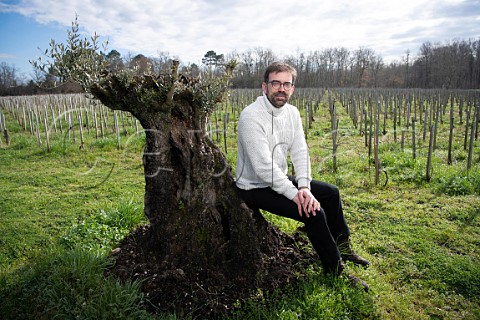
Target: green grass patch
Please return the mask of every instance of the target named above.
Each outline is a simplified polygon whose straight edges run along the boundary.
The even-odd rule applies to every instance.
[[[294,287],[281,291],[276,291],[272,293],[266,293],[260,290],[257,291],[252,299],[246,302],[241,309],[233,314],[232,319],[266,319],[273,320],[280,319],[284,320],[295,319],[381,319],[375,308],[374,300],[371,295],[350,286],[346,278],[335,278],[322,275],[322,271],[317,268],[313,267],[308,271],[309,276]]]
[[[110,208],[102,209],[98,212],[90,215],[82,220],[74,224],[60,239],[60,243],[71,249],[76,247],[80,247],[85,250],[89,250],[103,252],[110,249],[119,242],[135,227],[142,223],[148,223],[143,213],[143,208],[141,203],[134,204],[132,200],[127,200],[121,199],[115,208],[110,204]]]
[[[39,256],[34,264],[23,267],[10,276],[18,280],[3,286],[0,292],[0,311],[3,319],[151,319],[151,315],[146,312],[142,302],[143,295],[140,290],[140,282],[129,282],[121,283],[117,280],[103,275],[105,270],[111,262],[103,255],[84,250],[84,248],[79,247],[71,250],[54,249]]]

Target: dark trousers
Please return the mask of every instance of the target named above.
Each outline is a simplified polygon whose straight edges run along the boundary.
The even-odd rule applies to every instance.
[[[315,216],[311,215],[307,218],[305,214],[299,216],[297,205],[291,200],[277,193],[268,187],[249,190],[244,190],[238,189],[242,198],[249,207],[253,210],[261,209],[277,215],[293,219],[304,223],[307,235],[319,257],[325,270],[327,273],[335,271],[340,261],[340,254],[336,243],[348,238],[350,234],[343,212],[339,190],[336,186],[319,181],[313,180],[311,183],[311,191],[314,196],[320,203],[321,209],[317,211]],[[290,178],[295,183],[294,179]]]

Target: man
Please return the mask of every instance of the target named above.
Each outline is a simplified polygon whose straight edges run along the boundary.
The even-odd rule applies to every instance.
[[[238,155],[236,173],[236,184],[241,196],[248,206],[255,210],[262,209],[275,214],[297,220],[305,224],[305,229],[308,237],[321,260],[325,273],[329,274],[340,275],[344,267],[342,259],[349,260],[358,265],[367,267],[370,263],[353,252],[349,240],[350,232],[344,217],[338,187],[311,179],[310,158],[298,109],[287,102],[294,91],[294,83],[297,73],[293,67],[285,63],[275,62],[266,69],[262,85],[263,95],[259,97],[242,111],[238,125]],[[287,155],[290,154],[296,177],[287,176]],[[367,292],[368,285],[356,277],[348,276],[353,283],[362,285]]]

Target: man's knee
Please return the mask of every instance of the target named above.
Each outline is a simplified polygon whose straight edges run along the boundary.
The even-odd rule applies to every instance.
[[[315,215],[311,214],[307,218],[304,214],[303,221],[301,221],[305,224],[305,228],[313,228],[318,230],[320,228],[324,228],[322,227],[327,226],[327,221],[326,214],[323,208],[321,208],[315,212]]]
[[[319,197],[338,197],[340,196],[340,192],[339,188],[335,185],[313,180],[311,183],[311,189],[312,193],[316,198]]]

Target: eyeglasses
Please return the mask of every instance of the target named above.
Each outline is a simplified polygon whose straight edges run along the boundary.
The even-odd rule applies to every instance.
[[[272,88],[276,89],[276,90],[280,89],[281,86],[283,86],[284,90],[289,90],[293,87],[293,83],[289,82],[285,82],[283,83],[279,81],[274,80],[269,82],[267,82],[271,84]]]

